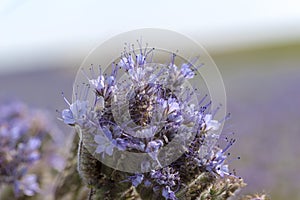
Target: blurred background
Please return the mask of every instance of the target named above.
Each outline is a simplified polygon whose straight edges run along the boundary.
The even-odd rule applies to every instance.
[[[66,107],[60,94],[63,90],[67,98],[71,99],[72,85],[79,66],[89,51],[100,43],[119,33],[139,28],[162,28],[176,31],[192,38],[204,46],[217,65],[223,77],[228,99],[227,110],[232,113],[232,117],[225,126],[224,132],[235,131],[238,142],[231,150],[233,155],[241,156],[241,160],[232,162],[231,166],[236,168],[238,175],[244,178],[248,185],[241,193],[260,192],[264,191],[271,194],[272,199],[300,199],[299,185],[300,151],[299,144],[300,134],[300,0],[266,0],[240,1],[236,0],[218,1],[161,1],[155,0],[144,2],[135,0],[121,1],[72,1],[4,0],[0,0],[0,101],[15,99],[23,101],[31,106],[47,109],[55,116],[60,116],[55,111]],[[57,120],[57,124],[67,135],[72,130]]]

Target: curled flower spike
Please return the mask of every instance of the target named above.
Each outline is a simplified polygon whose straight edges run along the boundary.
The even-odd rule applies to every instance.
[[[142,47],[142,43],[138,41],[139,49],[135,49],[133,45],[127,44],[119,58],[110,59],[111,67],[101,68],[96,72],[91,66],[88,73],[83,68],[78,75],[76,83],[83,86],[82,91],[91,86],[94,91],[80,98],[76,98],[72,104],[66,101],[69,107],[62,112],[64,123],[71,125],[78,125],[80,136],[80,144],[78,166],[79,172],[84,181],[91,188],[91,194],[95,193],[96,197],[101,200],[106,194],[108,199],[119,199],[138,196],[142,199],[210,199],[215,199],[222,199],[226,187],[233,189],[225,193],[232,197],[238,188],[242,187],[242,182],[231,175],[225,152],[234,142],[222,149],[216,145],[219,138],[222,125],[222,121],[215,118],[222,109],[214,107],[211,97],[200,90],[201,81],[197,79],[198,71],[201,65],[198,55],[189,61],[179,55],[156,48]],[[119,184],[119,190],[114,187],[108,188],[108,185],[115,185]],[[225,179],[231,180],[229,187]],[[172,58],[163,61],[166,56]],[[88,170],[90,166],[95,166],[92,170]],[[197,83],[192,83],[195,78]],[[82,84],[82,80],[87,81]],[[152,55],[160,55],[156,57]]]

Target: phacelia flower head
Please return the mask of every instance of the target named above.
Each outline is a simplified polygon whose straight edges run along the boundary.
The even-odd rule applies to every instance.
[[[198,79],[200,67],[204,64],[199,62],[199,57],[190,60],[186,60],[176,54],[149,47],[142,47],[141,41],[137,41],[140,48],[135,49],[134,44],[126,44],[121,56],[112,62],[107,69],[99,66],[99,70],[95,70],[94,65],[85,66],[79,71],[77,84],[81,86],[82,95],[73,95],[73,104],[67,102],[69,108],[62,111],[62,117],[65,123],[77,127],[80,133],[81,145],[90,152],[90,156],[111,168],[126,173],[125,178],[119,182],[130,182],[136,190],[151,189],[154,198],[177,199],[188,184],[194,184],[190,178],[202,177],[202,173],[207,174],[212,177],[221,177],[230,176],[225,154],[226,148],[223,150],[215,145],[220,136],[219,132],[223,122],[213,118],[215,114],[210,107],[211,101],[207,102],[205,93],[200,93],[200,82],[192,83],[192,79]],[[161,53],[169,56],[163,61],[157,61],[155,56]],[[81,162],[86,165],[86,160]],[[89,91],[87,95],[85,91]]]

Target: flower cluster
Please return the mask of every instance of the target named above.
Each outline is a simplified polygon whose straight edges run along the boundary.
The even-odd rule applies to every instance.
[[[62,111],[62,118],[66,124],[79,127],[82,131],[83,145],[90,150],[91,155],[105,163],[105,157],[114,159],[118,152],[140,153],[147,156],[140,162],[139,170],[133,175],[128,175],[127,179],[136,188],[150,188],[157,198],[162,197],[166,199],[178,199],[176,193],[181,191],[195,178],[202,173],[209,173],[213,176],[222,178],[231,174],[225,161],[227,156],[225,152],[233,144],[233,140],[223,149],[215,146],[215,142],[219,139],[218,131],[222,123],[214,119],[214,113],[209,111],[210,102],[204,105],[205,98],[200,100],[196,89],[188,87],[187,81],[194,78],[199,66],[194,66],[193,61],[181,63],[179,68],[175,61],[176,55],[171,53],[171,60],[168,64],[153,63],[151,54],[156,50],[144,48],[139,51],[132,49],[123,51],[120,59],[113,64],[110,74],[104,73],[99,68],[99,74],[96,74],[92,66],[89,73],[82,69],[82,73],[88,81],[79,96],[76,91],[74,103],[70,103],[65,99],[69,107]],[[91,87],[94,92],[92,100],[87,97]],[[121,77],[119,71],[124,71]]]
[[[38,160],[40,159],[40,149],[45,132],[43,130],[35,132],[32,128],[32,123],[24,105],[17,103],[16,104],[1,106],[0,109],[0,161],[0,182],[1,184],[5,183],[14,185],[14,189],[15,195],[20,195],[22,191],[26,195],[31,196],[40,190],[37,181],[37,175],[27,173],[29,168]]]
[[[41,191],[39,182],[41,181],[39,174],[34,171],[33,169],[42,158],[42,147],[45,143],[45,139],[49,136],[50,128],[47,127],[43,120],[46,115],[38,111],[32,110],[20,102],[4,103],[0,107],[0,185],[13,186],[13,191],[15,196],[21,196],[23,195],[32,196]],[[50,154],[54,156],[56,154]],[[60,160],[62,159],[56,156]]]
[[[168,167],[158,170],[154,170],[150,173],[151,177],[159,186],[154,186],[153,189],[155,192],[158,188],[159,190],[161,185],[162,187],[162,196],[166,198],[167,199],[174,199],[176,198],[175,193],[179,188],[180,182],[179,172],[178,171],[176,172],[173,168],[169,167]]]

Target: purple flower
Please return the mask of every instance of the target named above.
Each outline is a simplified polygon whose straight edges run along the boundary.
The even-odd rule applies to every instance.
[[[116,146],[113,144],[114,140],[112,139],[112,135],[109,129],[105,127],[102,128],[104,135],[100,134],[99,135],[95,135],[94,139],[97,144],[97,147],[95,152],[100,154],[102,152],[104,157],[104,153],[110,156],[112,156],[113,152],[113,148]]]
[[[165,100],[163,103],[163,108],[167,109],[168,113],[172,113],[178,111],[180,108],[179,102],[174,98],[168,98],[168,100]]]
[[[28,196],[32,196],[36,194],[36,193],[40,191],[39,184],[37,182],[37,175],[31,174],[27,174],[19,181],[15,184],[15,191],[23,191],[24,194]]]
[[[129,56],[125,56],[121,58],[119,64],[118,62],[118,66],[119,66],[127,71],[134,68],[135,63],[131,55],[127,55]]]
[[[142,54],[138,54],[136,57],[137,62],[139,65],[143,65],[146,64],[146,57]]]
[[[113,76],[108,76],[106,79],[106,83],[109,85],[107,86],[111,86],[115,84],[115,77]]]
[[[194,72],[191,68],[191,65],[186,63],[184,63],[183,65],[182,63],[181,69],[181,73],[185,78],[190,79],[194,77]]]
[[[136,175],[129,177],[130,181],[131,181],[133,186],[136,187],[141,184],[144,179],[144,175],[142,174],[136,174]]]
[[[179,172],[177,172],[171,167],[166,167],[159,170],[152,170],[150,174],[152,179],[153,179],[160,185],[166,185],[172,188],[177,185],[178,185],[179,181],[180,181]]]
[[[228,175],[228,166],[226,165],[224,165],[224,161],[225,161],[227,157],[223,154],[222,150],[220,150],[216,153],[211,155],[213,156],[212,157],[208,162],[206,166],[206,169],[211,172],[214,172],[218,174],[222,177],[226,174]]]
[[[62,111],[62,117],[65,123],[71,125],[78,125],[83,131],[82,133],[92,137],[94,141],[84,144],[87,148],[91,147],[95,153],[95,158],[99,159],[105,164],[105,159],[101,160],[106,155],[110,156],[117,155],[114,151],[114,146],[125,154],[124,158],[130,158],[130,154],[141,154],[143,159],[136,159],[141,169],[133,172],[134,176],[127,177],[134,187],[152,187],[154,193],[171,200],[177,199],[175,195],[188,181],[185,176],[190,177],[195,177],[203,172],[209,172],[221,178],[229,174],[228,166],[225,161],[227,157],[224,153],[228,148],[221,150],[214,144],[219,135],[215,133],[220,127],[222,123],[212,118],[216,112],[210,112],[207,108],[210,104],[202,105],[203,101],[197,102],[198,96],[198,91],[190,86],[189,79],[195,78],[193,63],[183,63],[179,69],[175,64],[175,54],[172,54],[172,60],[164,63],[155,63],[146,56],[153,50],[147,51],[147,46],[144,51],[139,51],[129,48],[129,52],[125,51],[121,54],[121,58],[113,66],[111,74],[103,74],[99,68],[99,74],[95,74],[94,69],[90,69],[92,78],[88,77],[83,70],[88,83],[82,84],[86,87],[92,86],[94,93],[84,95],[92,99],[77,100],[71,104],[65,100],[70,107]],[[118,67],[126,75],[118,74]],[[161,165],[169,161],[169,165]],[[125,165],[119,164],[120,159],[117,167]]]
[[[64,122],[65,123],[69,125],[74,125],[77,123],[81,123],[86,117],[86,115],[88,107],[88,103],[87,101],[83,101],[77,100],[73,103],[71,104],[66,100],[65,100],[69,106],[69,108],[62,111],[62,118]]]
[[[38,138],[30,138],[27,144],[26,149],[30,151],[31,150],[37,150],[41,145],[41,140]]]
[[[210,114],[206,114],[204,118],[204,123],[203,121],[202,127],[204,126],[206,127],[205,130],[210,131],[214,131],[218,130],[221,124],[216,120],[212,120],[212,115]]]
[[[222,177],[224,177],[224,175],[230,175],[230,174],[229,170],[228,165],[220,164],[221,165],[217,165],[215,169],[216,173],[220,175]]]
[[[157,159],[159,149],[163,146],[163,141],[161,140],[154,140],[156,141],[151,141],[147,144],[146,151],[151,158],[156,161],[157,161],[157,162],[161,167],[160,161],[159,163],[158,157]]]
[[[166,199],[176,200],[177,199],[175,195],[175,193],[180,187],[180,179],[179,172],[177,172],[171,167],[167,167],[157,170],[152,170],[150,174],[151,179],[157,184],[154,188],[153,186],[153,191],[156,192],[160,191],[162,192],[162,196]]]
[[[228,149],[234,144],[235,140],[234,139],[230,139],[232,140],[229,140],[227,145],[224,149],[220,149],[216,152],[212,151],[210,157],[207,161],[205,165],[207,171],[212,172],[218,174],[222,177],[224,177],[224,175],[231,175],[230,171],[229,173],[229,168],[227,164],[225,162],[227,158],[227,157],[225,154]]]
[[[171,187],[167,186],[163,188],[162,192],[162,196],[167,200],[177,200],[177,198],[175,194],[170,188]]]
[[[35,195],[39,190],[38,175],[34,174],[28,174],[28,171],[41,160],[42,150],[42,144],[46,135],[49,134],[50,130],[43,120],[46,116],[39,112],[26,109],[26,105],[19,103],[8,104],[0,105],[0,111],[6,111],[2,113],[1,112],[0,123],[0,185],[5,184],[13,187],[15,196],[20,196],[24,195],[31,196]],[[23,108],[18,110],[17,108]]]
[[[74,118],[72,111],[69,109],[64,109],[62,112],[62,118],[65,124],[71,125],[75,125],[76,120]]]
[[[104,87],[104,82],[105,80],[103,75],[101,75],[96,78],[98,79],[93,79],[89,80],[89,82],[97,91],[101,91]]]

